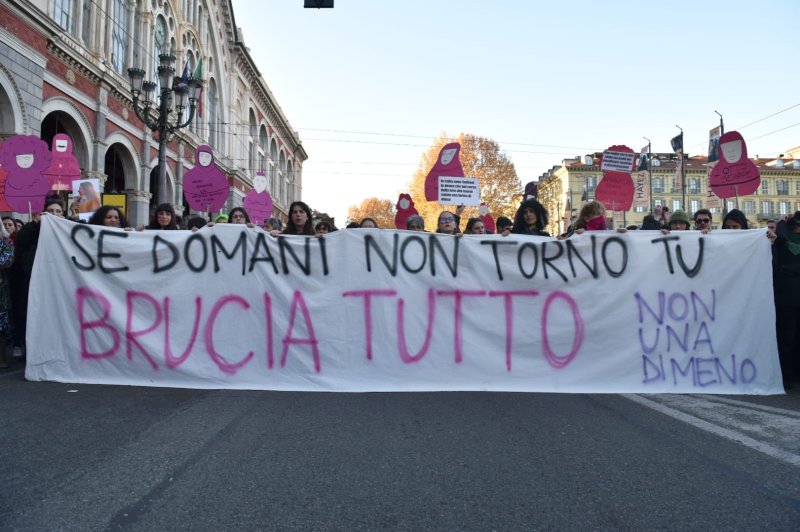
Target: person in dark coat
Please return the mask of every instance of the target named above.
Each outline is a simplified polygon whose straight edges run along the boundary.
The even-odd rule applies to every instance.
[[[516,211],[512,229],[509,233],[538,236],[551,236],[544,229],[548,222],[548,215],[544,206],[535,199],[529,198],[521,203],[520,207]],[[509,234],[504,230],[503,235]]]
[[[26,331],[26,325],[28,302],[28,296],[32,271],[40,233],[41,225],[39,215],[36,215],[34,221],[24,225],[17,235],[15,246],[15,259],[9,271],[11,294],[11,301],[13,324],[13,358],[19,358],[23,357]],[[53,196],[46,198],[44,209],[47,214],[63,218],[65,210],[62,201],[57,197]]]
[[[773,281],[776,312],[776,329],[780,361],[785,389],[792,388],[792,383],[800,380],[800,210],[785,223],[786,231],[775,239],[773,246]]]

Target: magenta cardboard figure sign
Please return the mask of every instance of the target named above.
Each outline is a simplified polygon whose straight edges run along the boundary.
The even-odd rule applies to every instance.
[[[607,210],[616,211],[627,211],[632,207],[635,191],[633,180],[631,174],[635,166],[635,151],[623,145],[610,146],[604,153],[601,164],[603,171],[603,178],[599,183],[596,189],[595,196],[596,200],[602,203]]]
[[[195,155],[195,165],[185,176],[183,186],[185,195],[190,207],[198,211],[211,212],[220,210],[228,198],[229,188],[227,180],[224,174],[214,163],[213,149],[207,145],[202,145],[197,148]]]
[[[272,199],[270,194],[267,190],[267,179],[263,171],[258,171],[253,179],[254,188],[248,192],[243,201],[244,207],[248,212],[252,222],[258,226],[262,226],[264,222],[271,217],[273,209]]]
[[[50,181],[42,174],[50,165],[52,157],[47,144],[36,136],[17,135],[6,140],[0,150],[0,163],[8,174],[5,185],[5,199],[15,212],[23,213],[30,212],[39,212],[43,211],[45,198],[51,189]]]
[[[748,159],[746,144],[741,134],[736,131],[730,131],[720,137],[717,149],[718,161],[710,175],[709,186],[718,197],[723,198],[752,194],[756,192],[760,183],[760,172],[754,163]]]
[[[409,194],[401,193],[396,204],[395,227],[398,229],[406,230],[408,218],[415,215],[419,215],[416,209],[412,198]]]
[[[51,183],[51,189],[60,191],[72,189],[71,184],[73,180],[80,180],[81,176],[81,171],[77,160],[73,152],[73,144],[71,138],[65,134],[59,133],[54,136],[52,143],[51,158],[52,156],[50,167],[43,173]]]
[[[464,177],[464,171],[460,161],[460,143],[449,143],[442,147],[436,162],[428,174],[425,181],[425,197],[427,201],[438,201],[439,197],[439,177]]]
[[[10,205],[6,202],[5,197],[5,184],[8,174],[0,164],[0,211],[11,211],[13,210]]]

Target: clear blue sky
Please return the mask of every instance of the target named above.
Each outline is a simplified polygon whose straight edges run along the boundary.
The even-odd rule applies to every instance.
[[[719,124],[715,109],[723,114],[726,130],[739,130],[746,139],[749,155],[774,156],[800,144],[800,36],[800,4],[797,0],[656,2],[628,1],[587,1],[533,2],[522,0],[336,0],[334,10],[303,9],[303,0],[233,0],[235,17],[256,64],[309,154],[303,173],[303,197],[312,207],[333,215],[342,226],[348,206],[371,196],[393,200],[405,190],[422,154],[438,134],[471,133],[496,139],[514,163],[523,185],[565,158],[624,143],[638,151],[650,137],[654,151],[670,151],[669,140],[683,128],[689,154],[705,154],[709,129]],[[755,121],[796,105],[789,110],[751,125]]]

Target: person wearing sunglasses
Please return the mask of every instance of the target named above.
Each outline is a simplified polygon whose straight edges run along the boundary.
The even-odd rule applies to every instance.
[[[697,210],[694,214],[693,220],[696,230],[700,230],[703,234],[707,234],[711,229],[712,218],[710,210],[703,208]]]

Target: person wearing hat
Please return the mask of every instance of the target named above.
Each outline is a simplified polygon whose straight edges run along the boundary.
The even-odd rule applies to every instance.
[[[226,214],[219,214],[215,219],[215,223],[228,223],[228,215]]]
[[[690,220],[687,214],[682,210],[675,210],[670,217],[668,224],[668,229],[663,229],[660,231],[664,234],[668,234],[670,231],[683,230],[689,230],[690,226]]]

